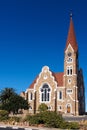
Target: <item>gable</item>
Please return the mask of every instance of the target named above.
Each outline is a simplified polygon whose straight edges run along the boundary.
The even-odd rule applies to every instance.
[[[71,44],[69,42],[69,46],[68,44],[67,48],[65,52],[71,51],[74,52],[74,50]]]
[[[41,72],[35,79],[29,87],[29,89],[34,89],[35,85],[39,82],[38,81],[42,75],[42,73],[46,73],[49,72],[51,77],[53,81],[56,85],[58,87],[59,86],[63,86],[63,74],[65,73],[61,72],[63,73],[55,73],[50,71],[49,69],[50,68],[46,66],[44,67],[43,67]],[[44,75],[43,80],[46,81],[46,77]]]

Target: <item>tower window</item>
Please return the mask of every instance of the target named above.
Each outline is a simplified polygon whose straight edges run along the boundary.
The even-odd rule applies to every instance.
[[[49,99],[50,97],[50,87],[46,84],[45,83],[41,89],[41,101],[43,102],[46,101],[44,102],[51,100]]]
[[[73,62],[72,61],[72,58],[69,57],[67,61],[69,63]]]
[[[71,84],[71,79],[68,79],[68,83]]]
[[[69,67],[67,70],[67,75],[69,75]]]
[[[70,75],[72,75],[72,68],[70,68]]]
[[[67,75],[72,75],[72,66],[68,66],[67,69]]]
[[[72,94],[73,92],[73,90],[71,89],[67,89],[67,94]]]

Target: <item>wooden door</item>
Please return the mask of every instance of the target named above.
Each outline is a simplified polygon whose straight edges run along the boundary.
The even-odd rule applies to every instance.
[[[67,105],[67,113],[70,113],[70,105]]]

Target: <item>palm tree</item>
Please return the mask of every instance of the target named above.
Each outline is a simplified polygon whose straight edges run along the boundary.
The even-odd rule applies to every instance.
[[[5,89],[1,90],[0,95],[0,102],[3,103],[3,104],[8,102],[10,97],[13,95],[15,95],[15,90],[12,88],[3,88]]]

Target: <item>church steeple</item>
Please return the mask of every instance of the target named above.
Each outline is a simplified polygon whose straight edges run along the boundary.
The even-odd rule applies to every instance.
[[[78,47],[75,34],[73,22],[72,18],[72,14],[70,17],[70,24],[69,28],[68,35],[66,43],[66,46],[65,51],[70,43],[75,52],[77,52],[78,48]]]

